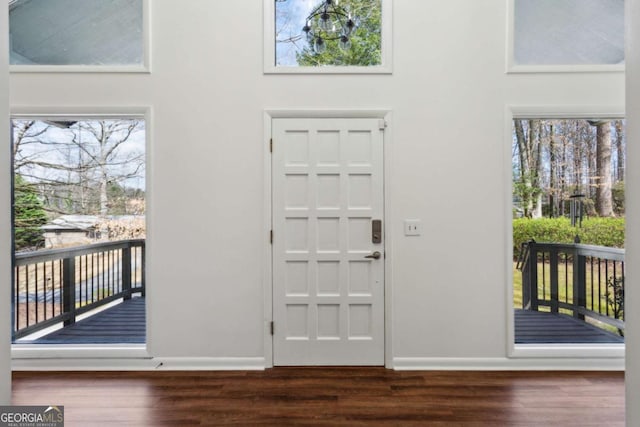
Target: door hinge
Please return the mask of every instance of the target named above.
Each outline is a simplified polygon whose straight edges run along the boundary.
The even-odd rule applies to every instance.
[[[269,148],[271,154],[273,151],[273,139],[271,137],[269,144]]]
[[[386,120],[382,119],[379,119],[379,130],[385,130],[387,126],[387,124]]]
[[[270,323],[270,334],[273,335],[274,335],[275,328],[274,327],[274,323],[272,320]]]
[[[273,230],[270,230],[270,243],[273,244]]]

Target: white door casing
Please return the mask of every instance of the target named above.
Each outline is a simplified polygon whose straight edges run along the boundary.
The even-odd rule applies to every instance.
[[[273,152],[272,162],[273,278],[273,318],[274,322],[273,355],[274,365],[384,365],[384,231],[379,244],[372,241],[372,221],[384,219],[383,162],[384,126],[379,119],[345,118],[275,118],[272,123]],[[366,258],[375,252],[381,253],[380,259]]]

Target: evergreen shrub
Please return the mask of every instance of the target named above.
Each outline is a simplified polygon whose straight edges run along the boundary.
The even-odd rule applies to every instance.
[[[520,252],[521,244],[533,240],[540,243],[573,243],[576,235],[578,235],[582,244],[611,247],[624,248],[625,218],[601,218],[597,217],[584,219],[581,227],[572,227],[569,218],[562,217],[560,218],[541,218],[537,219],[521,218],[513,220],[513,252],[516,259]]]

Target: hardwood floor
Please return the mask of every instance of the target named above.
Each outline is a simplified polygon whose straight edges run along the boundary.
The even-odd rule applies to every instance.
[[[13,403],[17,405],[64,405],[66,426],[188,426],[192,425],[285,426],[378,426],[582,426],[614,427],[624,425],[624,374],[619,372],[398,372],[381,368],[276,368],[260,372],[165,372],[17,372],[13,374]]]

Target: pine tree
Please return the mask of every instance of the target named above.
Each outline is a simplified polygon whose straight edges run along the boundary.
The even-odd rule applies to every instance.
[[[41,201],[38,197],[36,188],[25,180],[20,174],[14,174],[14,208],[15,250],[18,251],[30,248],[37,248],[42,247],[44,243],[44,239],[41,227],[47,222],[47,217]]]
[[[351,47],[343,50],[339,46],[338,40],[326,41],[326,51],[317,54],[311,46],[306,46],[301,52],[296,55],[298,64],[302,66],[373,66],[381,64],[381,0],[343,0],[338,4],[353,14],[358,26],[351,35]]]

